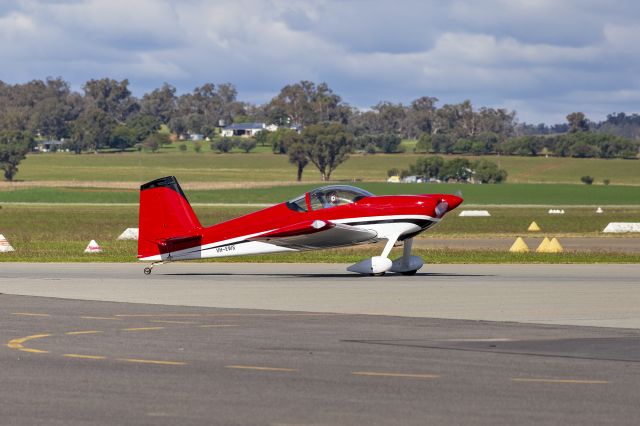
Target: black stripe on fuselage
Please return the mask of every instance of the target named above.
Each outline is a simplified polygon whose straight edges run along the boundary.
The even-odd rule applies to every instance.
[[[374,219],[365,221],[349,222],[341,222],[342,224],[352,226],[357,226],[377,224],[402,223],[412,223],[424,229],[425,228],[437,222],[436,221],[424,219],[406,218],[399,218],[397,219]]]

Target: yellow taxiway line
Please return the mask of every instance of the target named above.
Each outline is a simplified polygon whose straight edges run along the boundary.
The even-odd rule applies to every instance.
[[[139,327],[135,328],[124,328],[120,330],[122,331],[142,331],[157,330],[164,329],[164,327]]]
[[[404,373],[382,372],[358,371],[352,373],[353,375],[362,376],[385,377],[411,378],[424,379],[436,379],[440,377],[440,375],[428,374],[416,374]]]
[[[12,349],[16,349],[21,351],[33,353],[50,353],[47,351],[36,349],[24,348],[23,343],[31,340],[38,339],[51,336],[51,334],[39,334],[37,335],[33,335],[15,339],[12,340],[7,343],[7,346]]]
[[[609,384],[609,381],[601,380],[590,380],[568,379],[556,379],[534,378],[512,378],[511,381],[516,382],[522,382],[543,383],[566,384]]]
[[[288,368],[266,367],[262,366],[240,365],[228,365],[224,368],[235,369],[240,369],[251,370],[264,371],[287,372],[294,372],[299,371],[296,369]]]
[[[12,315],[27,316],[45,317],[49,317],[51,316],[50,314],[42,313],[36,313],[18,312],[14,312],[16,313],[12,313]]]
[[[103,360],[107,358],[104,356],[87,355],[77,354],[63,354],[64,357],[73,358],[86,359]]]
[[[187,363],[185,362],[170,361],[154,360],[138,359],[122,358],[118,358],[117,361],[120,361],[134,363],[152,364],[161,365],[187,365]]]

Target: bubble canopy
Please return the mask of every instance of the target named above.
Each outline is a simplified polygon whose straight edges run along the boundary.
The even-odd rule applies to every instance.
[[[363,198],[375,195],[367,191],[353,186],[345,185],[330,185],[314,189],[287,202],[287,206],[293,210],[303,212],[311,210],[317,210],[339,206],[353,203]]]

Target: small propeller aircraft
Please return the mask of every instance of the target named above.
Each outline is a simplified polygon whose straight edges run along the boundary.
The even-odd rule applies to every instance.
[[[456,195],[440,194],[378,196],[359,188],[346,185],[330,185],[312,190],[294,199],[209,227],[203,227],[196,216],[175,176],[168,176],[143,184],[140,189],[138,260],[154,262],[143,271],[148,275],[155,265],[174,261],[243,255],[323,249],[387,241],[381,254],[359,262],[347,268],[348,271],[364,274],[381,275],[388,271],[409,275],[415,274],[423,265],[423,259],[411,254],[413,237],[437,224],[446,213],[456,208],[464,200]],[[403,255],[392,262],[388,257],[396,242],[403,242]]]

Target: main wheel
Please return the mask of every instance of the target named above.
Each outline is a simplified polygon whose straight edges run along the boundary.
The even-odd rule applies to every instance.
[[[371,276],[381,276],[385,275],[386,272],[382,272],[380,273],[374,273],[368,274]]]
[[[409,271],[401,272],[402,275],[408,276],[412,276],[416,274],[417,272],[417,270],[413,270]]]
[[[151,268],[149,267],[145,267],[144,270],[144,274],[146,275],[150,275],[151,273]]]

